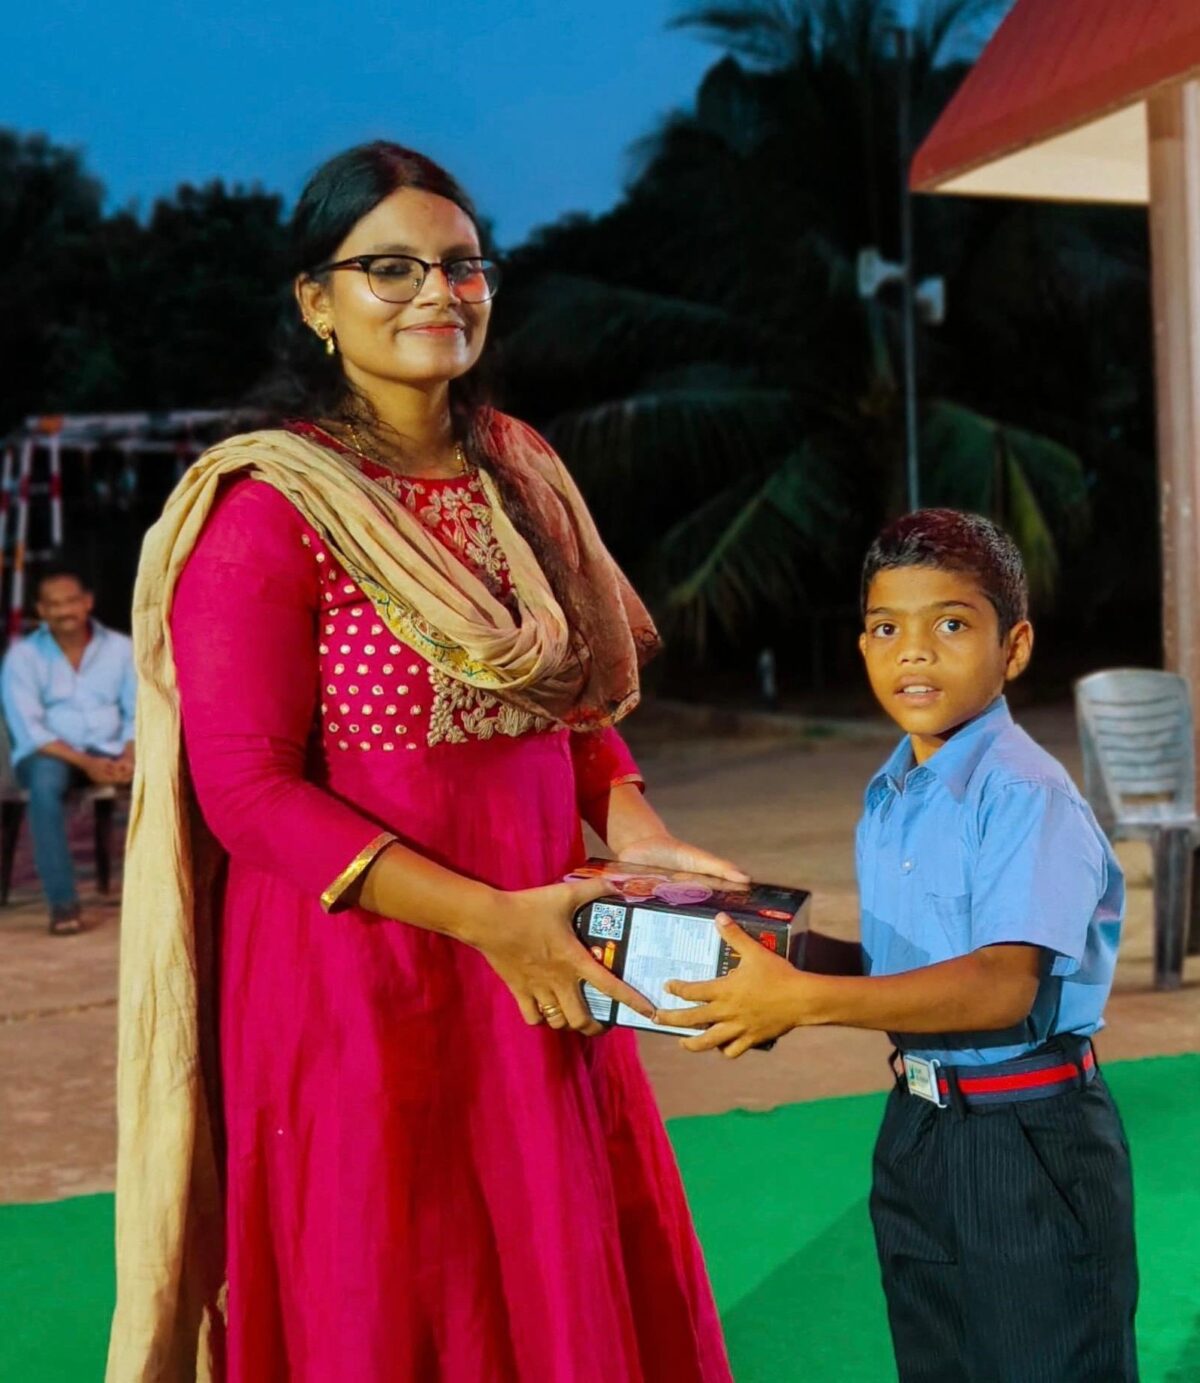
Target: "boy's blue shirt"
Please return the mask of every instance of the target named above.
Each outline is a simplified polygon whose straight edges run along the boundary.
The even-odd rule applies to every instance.
[[[1051,953],[1029,1018],[1016,1028],[998,1032],[892,1036],[903,1050],[948,1064],[981,1065],[1017,1058],[1060,1033],[1090,1034],[1099,1029],[1112,980],[1124,908],[1124,878],[1110,844],[1064,768],[1014,723],[1003,696],[954,735],[924,765],[916,766],[907,735],[869,785],[855,843],[865,972],[871,975],[892,974],[945,961],[995,943],[1032,943]]]

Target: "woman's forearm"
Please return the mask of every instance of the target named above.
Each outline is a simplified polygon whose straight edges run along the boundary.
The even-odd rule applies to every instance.
[[[669,833],[666,826],[636,783],[626,783],[613,787],[609,795],[607,816],[603,837],[607,846],[616,854],[635,842]]]
[[[342,902],[393,920],[398,920],[475,945],[502,909],[505,894],[478,881],[460,875],[395,841],[384,848],[363,874],[359,882],[343,896]]]

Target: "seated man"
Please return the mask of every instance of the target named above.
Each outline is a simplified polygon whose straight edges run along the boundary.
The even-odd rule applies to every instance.
[[[30,794],[29,812],[36,866],[50,909],[51,934],[76,933],[83,928],[66,828],[64,798],[69,788],[83,783],[112,784],[129,783],[133,776],[135,679],[130,638],[107,629],[91,617],[94,597],[75,572],[59,568],[42,576],[38,584],[36,610],[42,622],[38,629],[9,648],[0,671],[0,693],[13,744],[13,762],[17,778]]]

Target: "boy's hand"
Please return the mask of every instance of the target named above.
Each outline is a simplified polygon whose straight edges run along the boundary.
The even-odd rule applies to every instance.
[[[734,1060],[753,1046],[774,1039],[798,1024],[797,987],[806,979],[784,959],[765,948],[723,913],[716,918],[723,938],[739,956],[739,963],[725,978],[704,982],[670,981],[665,987],[667,992],[700,1006],[680,1009],[659,1009],[654,1016],[657,1024],[669,1027],[706,1027],[706,1033],[681,1039],[681,1047],[696,1052],[719,1048],[726,1057]]]

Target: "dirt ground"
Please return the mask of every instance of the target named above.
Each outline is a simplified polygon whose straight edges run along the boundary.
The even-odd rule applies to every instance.
[[[35,885],[26,884],[0,916],[0,1202],[41,1200],[112,1188],[114,1131],[115,1000],[119,907],[85,892],[90,929],[74,938],[50,938]],[[814,926],[837,935],[853,936],[856,928],[852,835],[864,783],[885,755],[892,738],[888,730],[820,738],[684,738],[653,716],[628,727],[656,804],[676,833],[733,857],[759,879],[806,886],[814,892]],[[666,1116],[768,1108],[781,1103],[887,1088],[886,1039],[877,1034],[820,1029],[791,1035],[769,1053],[751,1053],[738,1062],[683,1053],[669,1036],[647,1035],[638,1040]],[[1122,843],[1118,848],[1130,885],[1129,917],[1105,1032],[1097,1045],[1104,1060],[1200,1050],[1200,957],[1189,961],[1182,990],[1158,994],[1151,988],[1150,865],[1146,847]],[[1036,712],[1021,718],[1033,734],[1077,772],[1078,756],[1071,713],[1065,709]]]

